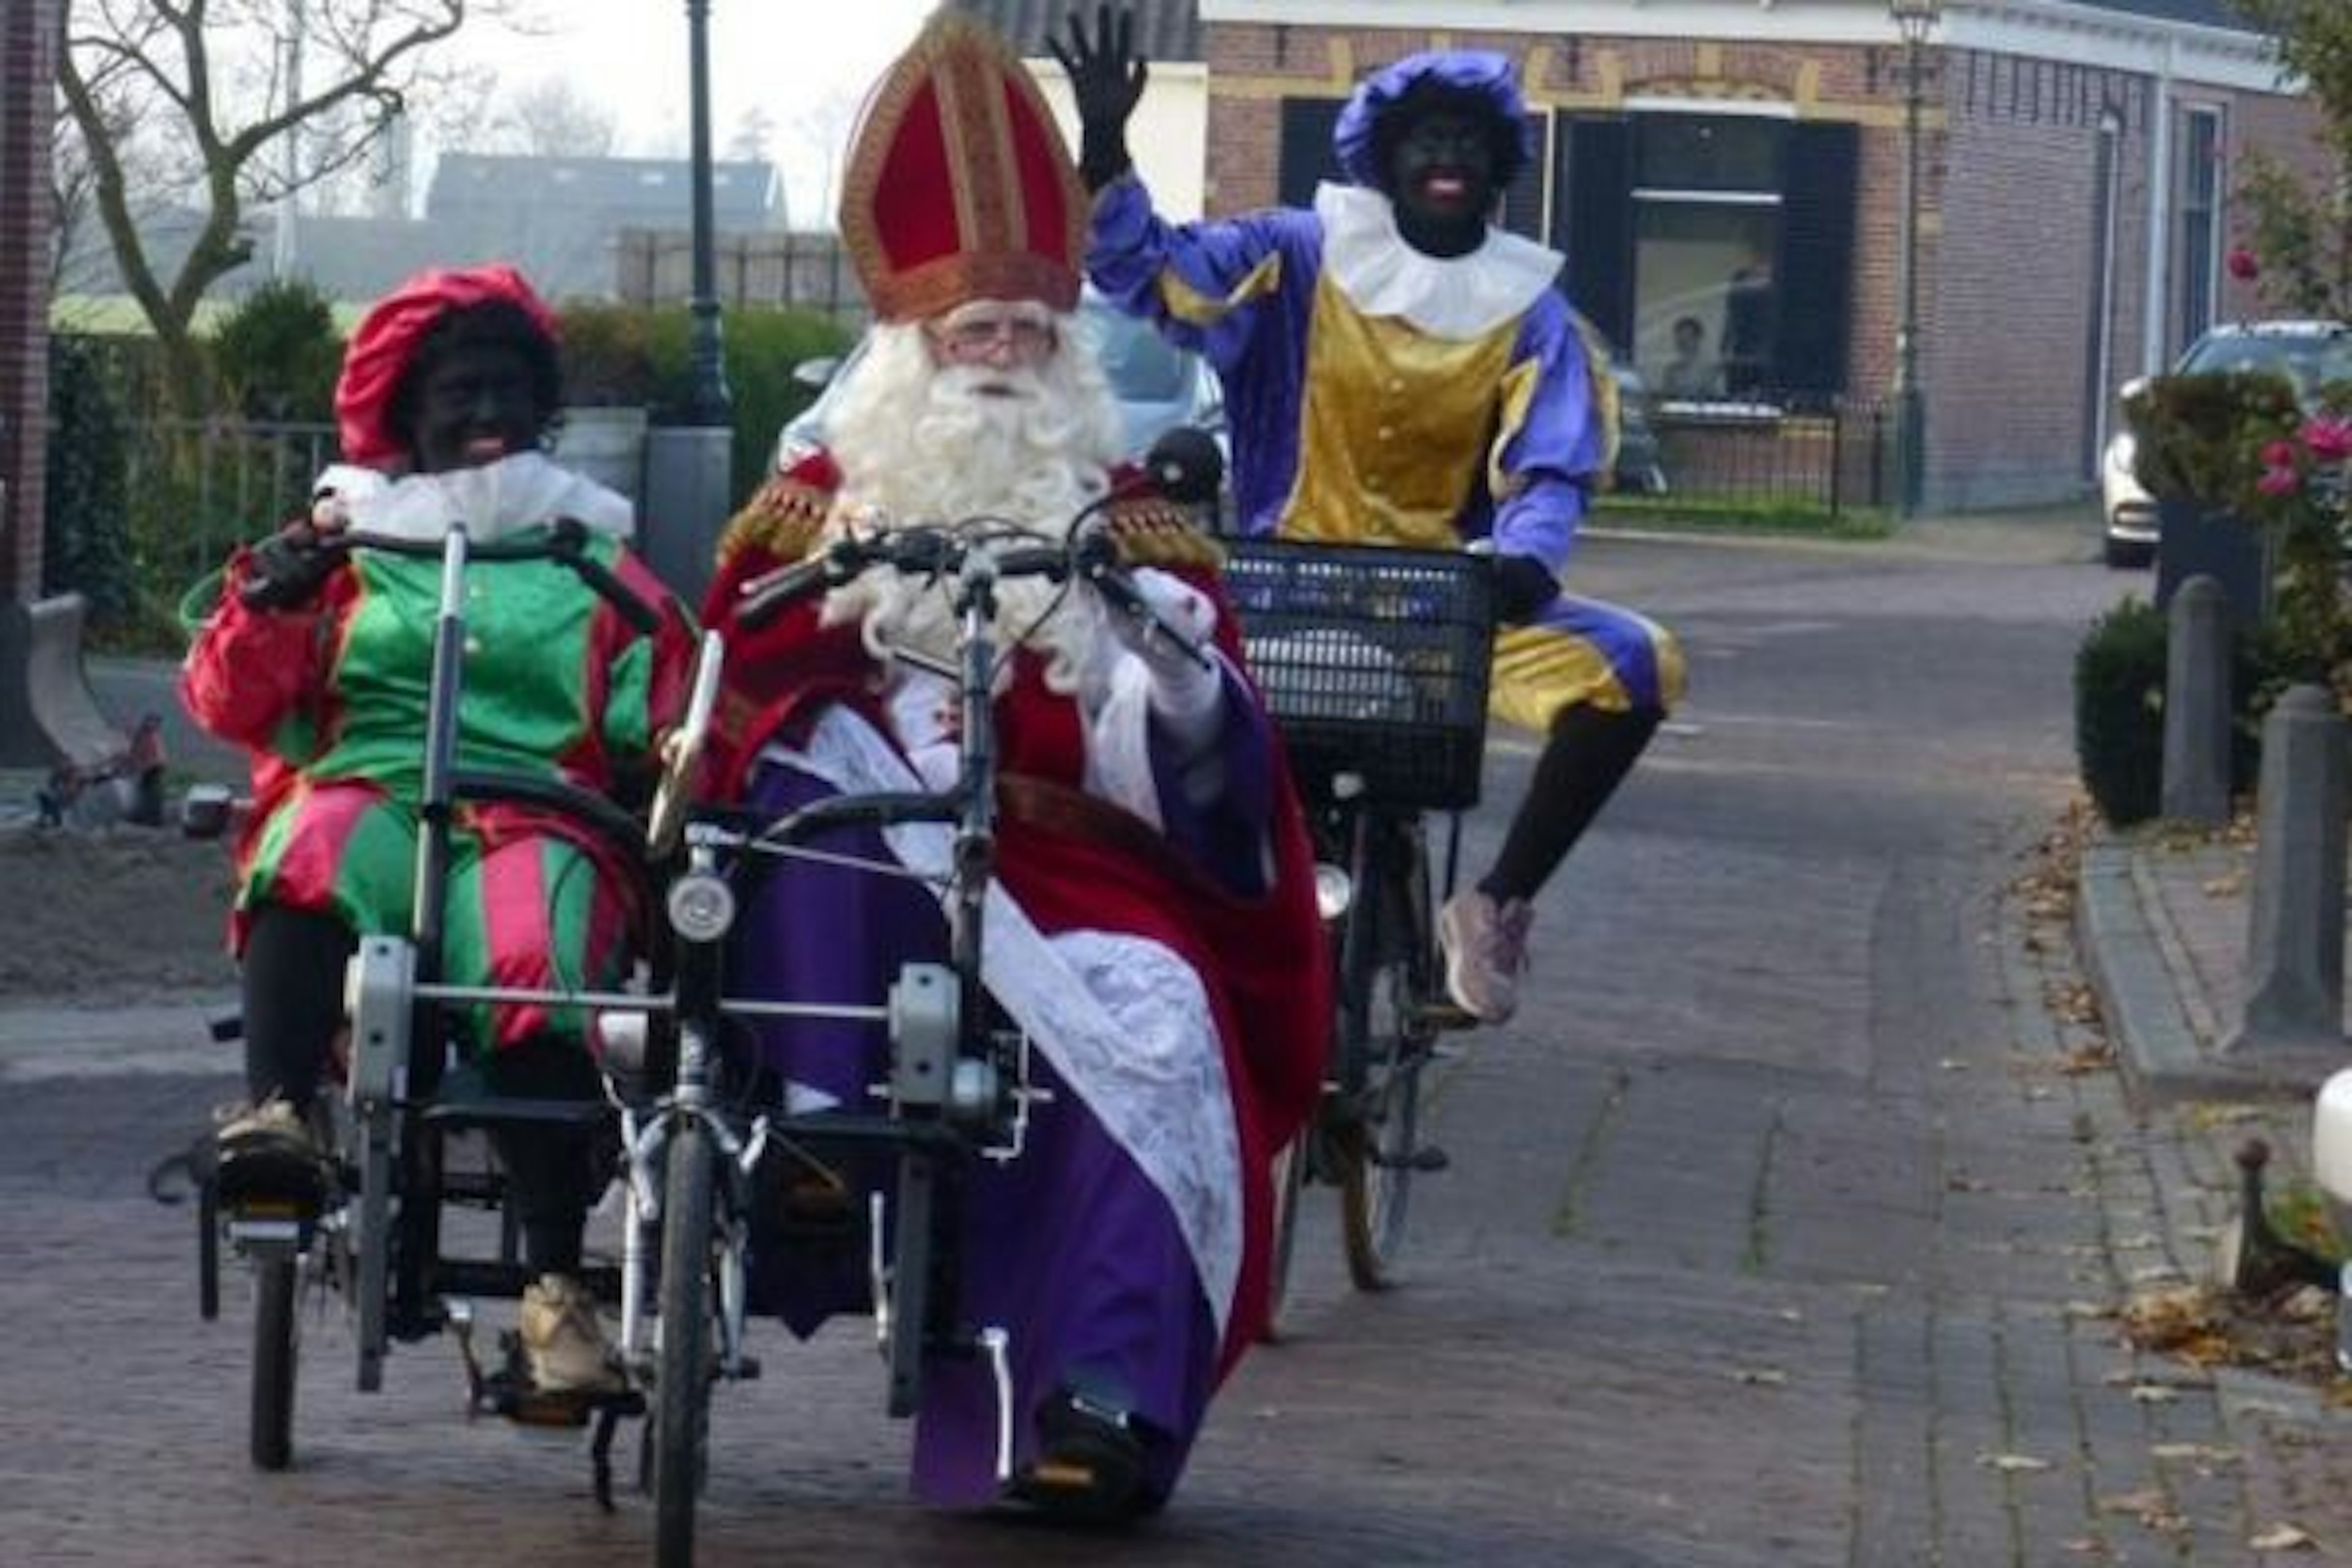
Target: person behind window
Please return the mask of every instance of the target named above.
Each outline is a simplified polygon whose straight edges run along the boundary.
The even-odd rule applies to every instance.
[[[997,584],[997,846],[982,977],[1031,1044],[1034,1101],[1019,1157],[956,1173],[958,1321],[1005,1331],[1006,1404],[982,1355],[939,1357],[926,1370],[912,1458],[917,1495],[950,1508],[1016,1500],[1061,1517],[1120,1521],[1160,1508],[1175,1488],[1213,1392],[1266,1322],[1273,1160],[1318,1100],[1329,1030],[1328,970],[1306,825],[1219,587],[1217,547],[1119,458],[1122,424],[1102,369],[1076,331],[1084,194],[1035,83],[1001,39],[967,16],[942,10],[877,87],[847,161],[840,226],[878,321],[827,423],[827,448],[800,458],[729,525],[707,610],[730,649],[713,757],[724,793],[743,795],[763,818],[837,793],[947,787],[963,764],[954,669],[956,619],[940,583],[874,572],[757,626],[737,616],[741,586],[848,533],[988,517],[1060,537],[1092,508],[1146,592],[1218,648],[1203,665],[1104,605],[1090,586],[1022,576]],[[943,961],[943,828],[846,829],[813,846],[854,858],[782,861],[744,909],[729,964],[749,995],[872,1005],[907,961]],[[867,1309],[866,1200],[887,1173],[811,1165],[799,1183],[812,1209],[832,1191],[847,1237],[754,1236],[753,1300],[804,1333],[831,1313]],[[887,1031],[876,1025],[783,1018],[757,1024],[759,1058],[803,1107],[866,1106],[888,1068]]]
[[[1132,16],[1101,6],[1092,37],[1077,16],[1055,50],[1072,83],[1082,125],[1081,171],[1095,195],[1087,271],[1107,299],[1207,356],[1223,378],[1231,421],[1235,510],[1244,534],[1494,552],[1502,629],[1496,642],[1492,711],[1548,736],[1530,784],[1492,867],[1440,910],[1448,990],[1464,1011],[1492,1024],[1513,1016],[1536,895],[1632,768],[1685,683],[1680,647],[1664,628],[1627,609],[1563,592],[1560,578],[1593,489],[1610,470],[1613,436],[1607,362],[1555,286],[1561,256],[1489,223],[1499,195],[1528,161],[1534,134],[1507,57],[1466,50],[1418,54],[1372,73],[1342,110],[1334,142],[1349,183],[1321,185],[1311,211],[1283,209],[1181,226],[1161,220],[1132,166],[1124,132],[1149,74],[1131,51]]]
[[[635,528],[630,500],[553,463],[541,452],[562,403],[554,317],[518,271],[492,265],[418,274],[373,306],[350,340],[335,397],[344,461],[325,474],[310,510],[196,587],[184,610],[199,625],[181,678],[182,702],[202,728],[249,752],[256,805],[237,850],[238,894],[231,935],[241,960],[248,1106],[233,1112],[217,1134],[222,1198],[322,1202],[329,1179],[308,1118],[343,1019],[343,976],[358,934],[410,931],[432,652],[442,577],[440,560],[318,547],[343,527],[435,540],[461,521],[476,542],[524,534],[567,517],[589,530],[586,552],[664,617],[647,635],[561,563],[477,566],[467,582],[467,651],[456,764],[538,774],[587,788],[611,788],[632,763],[649,768],[656,736],[682,712],[694,641],[688,616],[625,543]],[[462,984],[535,988],[615,984],[629,962],[629,877],[573,826],[526,805],[469,803],[452,825],[443,974]],[[499,1131],[509,1206],[532,1271],[519,1320],[530,1373],[543,1394],[604,1392],[620,1384],[590,1294],[578,1279],[585,1218],[597,1189],[586,1144],[571,1130],[521,1127]],[[596,1099],[601,1091],[576,1011],[516,1003],[478,1010],[466,1036],[497,1092],[529,1099]]]
[[[1736,397],[1762,395],[1770,390],[1771,281],[1769,266],[1759,251],[1752,250],[1727,280],[1721,350],[1721,375],[1724,391]]]
[[[1699,399],[1716,396],[1721,392],[1721,368],[1706,355],[1706,326],[1696,316],[1685,315],[1676,319],[1672,325],[1673,357],[1659,371],[1658,384],[1661,394],[1669,398]]]

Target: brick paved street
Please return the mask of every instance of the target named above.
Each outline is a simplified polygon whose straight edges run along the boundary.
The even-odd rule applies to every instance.
[[[721,1392],[702,1560],[729,1563],[1553,1564],[1674,1568],[2352,1561],[2336,1421],[2288,1385],[2134,1352],[2108,1313],[2135,1291],[2200,1268],[2230,1194],[2221,1134],[2189,1117],[2141,1117],[2114,1069],[2077,1070],[2105,1040],[2051,1001],[2081,985],[2065,916],[2002,894],[2069,794],[2062,669],[2080,621],[2121,585],[2089,566],[1625,545],[1597,560],[1599,588],[1660,612],[1691,642],[1700,695],[1542,909],[1534,992],[1517,1025],[1469,1041],[1439,1086],[1433,1128],[1455,1168],[1417,1185],[1408,1284],[1379,1299],[1345,1289],[1328,1197],[1313,1191],[1292,1340],[1253,1355],[1222,1397],[1176,1505],[1133,1537],[1068,1536],[1018,1521],[926,1515],[901,1490],[906,1431],[881,1416],[879,1369],[856,1324],[802,1347],[761,1324],[762,1383]],[[612,1517],[593,1510],[580,1444],[465,1419],[455,1353],[445,1342],[396,1348],[383,1394],[352,1391],[347,1335],[331,1315],[309,1326],[292,1472],[260,1477],[244,1462],[245,1334],[235,1277],[221,1321],[195,1318],[191,1220],[141,1195],[146,1163],[232,1091],[231,1058],[155,1013],[97,1023],[82,1042],[12,994],[0,1015],[0,1304],[15,1330],[0,1415],[0,1563],[646,1563],[649,1511],[626,1488]],[[1478,855],[1527,765],[1524,747],[1499,744],[1469,846]],[[2260,1551],[2292,1525],[2315,1544]]]

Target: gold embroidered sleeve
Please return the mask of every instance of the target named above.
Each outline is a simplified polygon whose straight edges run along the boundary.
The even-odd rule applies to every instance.
[[[1243,305],[1273,295],[1279,289],[1281,279],[1281,256],[1271,252],[1221,298],[1205,294],[1183,279],[1172,267],[1163,269],[1157,281],[1162,305],[1172,319],[1198,328],[1209,328]]]
[[[745,549],[758,549],[787,563],[809,553],[829,511],[830,497],[823,490],[790,475],[778,475],[763,485],[729,522],[719,544],[718,556],[722,564]]]
[[[1222,570],[1225,554],[1218,542],[1196,527],[1186,510],[1163,500],[1149,499],[1120,503],[1110,510],[1105,528],[1118,548],[1120,563],[1130,569],[1149,566],[1171,569]]]

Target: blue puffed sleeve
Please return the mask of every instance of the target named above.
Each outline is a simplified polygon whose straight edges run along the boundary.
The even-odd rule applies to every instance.
[[[1558,574],[1568,562],[1580,521],[1609,462],[1610,428],[1594,377],[1604,374],[1561,297],[1549,292],[1538,299],[1522,323],[1504,382],[1498,436],[1493,449],[1488,484],[1496,504],[1491,534],[1496,552],[1532,556]]]

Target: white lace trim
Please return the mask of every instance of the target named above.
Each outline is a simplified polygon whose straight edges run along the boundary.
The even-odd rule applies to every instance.
[[[983,973],[989,990],[1166,1200],[1185,1240],[1221,1338],[1233,1312],[1243,1247],[1240,1146],[1221,1044],[1214,1035],[1205,989],[1189,965],[1164,945],[1130,933],[1083,930],[1045,937],[1001,886],[991,886],[986,904]],[[871,725],[847,709],[827,709],[800,749],[772,745],[766,752],[845,792],[916,787],[907,763]],[[884,830],[892,855],[918,874],[943,877],[950,863],[953,830],[940,824],[905,824]]]
[[[1483,245],[1466,255],[1447,259],[1426,255],[1407,243],[1397,230],[1390,198],[1367,187],[1325,183],[1318,190],[1314,207],[1324,229],[1324,269],[1354,305],[1370,316],[1401,318],[1435,337],[1457,341],[1478,337],[1522,315],[1557,279],[1563,261],[1561,254],[1507,230],[1490,227]]]
[[[634,505],[627,498],[552,461],[541,453],[525,452],[489,464],[405,477],[349,497],[352,526],[367,531],[421,540],[441,539],[461,520],[473,540],[485,542],[564,518],[576,519],[591,531],[625,540],[634,532]]]

